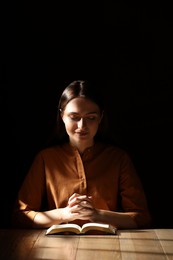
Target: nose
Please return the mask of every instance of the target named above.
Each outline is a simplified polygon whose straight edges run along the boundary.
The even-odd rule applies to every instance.
[[[83,118],[81,118],[78,122],[78,128],[82,129],[83,128],[86,126],[86,120]]]

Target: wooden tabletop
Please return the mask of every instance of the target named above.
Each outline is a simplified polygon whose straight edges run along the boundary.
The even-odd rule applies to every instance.
[[[36,259],[38,260],[43,259],[50,260],[54,259],[69,260],[110,260],[116,259],[121,260],[165,260],[173,260],[173,229],[159,229],[137,230],[119,230],[117,235],[55,235],[45,236],[45,229],[39,230],[34,230],[30,229],[26,230],[14,229],[0,229],[0,260],[32,260]]]

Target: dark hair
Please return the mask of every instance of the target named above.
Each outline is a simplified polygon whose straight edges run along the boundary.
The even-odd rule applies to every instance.
[[[98,90],[96,90],[96,86],[92,85],[92,83],[88,81],[80,80],[76,80],[69,84],[64,90],[60,98],[59,103],[58,109],[60,110],[64,110],[64,109],[69,102],[73,99],[79,97],[83,97],[89,99],[98,105],[101,113],[104,111],[104,103]]]
[[[96,135],[94,140],[106,141],[106,133],[108,129],[108,122],[105,109],[103,98],[101,94],[101,92],[98,85],[94,81],[82,80],[76,80],[72,82],[64,89],[64,90],[61,95],[59,101],[57,115],[57,121],[56,130],[54,134],[53,139],[50,144],[59,144],[68,141],[68,135],[67,135],[63,121],[61,117],[61,113],[65,108],[68,103],[73,99],[79,97],[83,97],[88,99],[92,101],[97,104],[100,110],[100,113],[104,115],[103,116]]]

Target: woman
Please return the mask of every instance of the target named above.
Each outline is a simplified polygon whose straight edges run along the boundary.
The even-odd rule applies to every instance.
[[[62,139],[58,144],[44,149],[37,154],[33,163],[19,191],[13,215],[13,224],[18,227],[43,228],[47,228],[54,224],[71,222],[76,223],[81,225],[86,222],[95,222],[108,223],[113,225],[120,229],[143,228],[149,227],[150,223],[150,216],[145,195],[141,183],[133,165],[127,153],[123,150],[102,140],[101,135],[105,116],[103,103],[100,98],[100,94],[94,92],[94,86],[90,87],[89,82],[77,80],[68,85],[62,94],[59,101],[58,116],[58,138]]]

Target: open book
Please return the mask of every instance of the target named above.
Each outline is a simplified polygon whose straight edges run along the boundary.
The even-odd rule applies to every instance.
[[[57,233],[67,234],[71,233],[78,234],[86,234],[84,233],[93,234],[116,234],[117,230],[117,228],[113,226],[108,224],[98,223],[84,223],[82,227],[76,224],[72,223],[69,223],[65,224],[61,224],[53,225],[49,228],[47,229],[46,234],[46,235],[53,234],[59,234]]]

